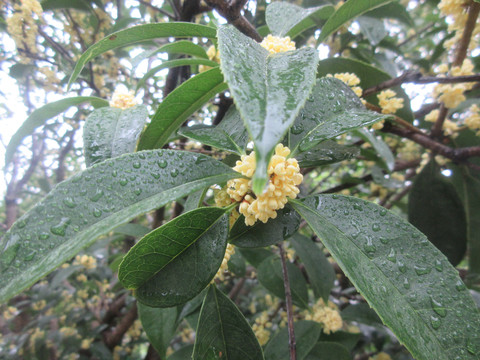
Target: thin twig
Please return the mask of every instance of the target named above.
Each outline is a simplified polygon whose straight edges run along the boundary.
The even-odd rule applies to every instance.
[[[294,330],[293,311],[292,298],[289,280],[288,273],[286,265],[285,254],[282,243],[277,244],[279,249],[282,266],[282,271],[284,282],[285,293],[286,301],[286,305],[288,324],[289,344],[290,360],[296,360],[296,343]]]
[[[159,12],[168,17],[171,19],[175,19],[175,15],[171,14],[168,12],[143,0],[138,0],[140,4],[144,5]],[[172,7],[173,9],[173,6]]]

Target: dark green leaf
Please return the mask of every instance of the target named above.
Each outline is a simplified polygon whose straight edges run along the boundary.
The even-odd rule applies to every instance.
[[[165,61],[160,65],[154,67],[147,72],[138,82],[136,88],[136,92],[145,85],[146,81],[153,76],[158,72],[164,69],[182,66],[193,65],[203,65],[207,66],[214,67],[218,66],[218,63],[209,60],[201,59],[174,59],[176,60]]]
[[[342,26],[348,22],[354,19],[358,16],[368,11],[372,10],[376,8],[392,1],[393,0],[363,0],[361,1],[348,1],[345,3],[331,16],[323,27],[320,35],[318,41],[322,42],[331,34],[337,30]]]
[[[229,271],[234,273],[237,277],[244,277],[246,272],[246,264],[245,260],[241,255],[240,253],[236,252],[231,256],[231,257],[229,261],[228,262],[228,267]]]
[[[211,285],[203,303],[197,328],[195,345],[193,355],[193,360],[213,360],[217,359],[232,360],[263,360],[264,358],[261,348],[250,326],[235,304],[224,294],[213,285]]]
[[[359,99],[348,86],[339,80],[334,78],[322,78],[317,80],[312,93],[305,106],[301,111],[293,126],[290,131],[290,147],[293,153],[310,150],[321,142],[335,137],[348,131],[371,124],[387,117],[366,109]]]
[[[391,79],[390,75],[377,68],[358,60],[343,58],[331,58],[320,61],[317,76],[319,77],[331,74],[348,72],[353,73],[361,80],[360,85],[364,90],[373,87],[378,84]],[[401,87],[400,85],[390,88],[397,93],[397,97],[403,98],[404,107],[396,112],[397,115],[407,121],[413,121],[414,117],[411,110],[409,97]],[[378,105],[378,99],[376,94],[366,97],[366,100],[370,103]]]
[[[218,67],[206,71],[195,76],[186,81],[179,86],[166,97],[157,109],[150,123],[146,128],[140,139],[138,146],[139,150],[158,148],[162,147],[167,141],[171,134],[179,128],[187,118],[204,105],[210,99],[218,93],[226,89],[226,85],[223,81],[223,76]]]
[[[168,347],[177,327],[176,319],[177,315],[177,307],[169,308],[155,308],[149,307],[140,303],[137,303],[139,319],[151,345],[152,345],[160,356],[160,358],[164,358]]]
[[[290,238],[290,241],[297,254],[304,265],[307,273],[310,285],[314,292],[316,298],[322,297],[325,302],[327,302],[336,277],[332,265],[329,263],[321,249],[310,239],[300,234],[296,234]]]
[[[320,337],[320,342],[328,342],[339,343],[350,351],[352,351],[356,345],[362,337],[362,333],[353,333],[342,331],[338,331],[328,334],[322,333]]]
[[[45,11],[49,10],[64,9],[72,8],[73,9],[84,10],[88,11],[93,9],[92,8],[88,1],[84,0],[42,0],[41,3],[42,9]]]
[[[360,16],[357,20],[360,26],[361,31],[369,41],[371,45],[376,46],[389,34],[385,27],[383,21],[377,18],[368,16]]]
[[[311,321],[299,321],[294,323],[294,329],[296,340],[297,360],[304,360],[308,354],[316,344],[321,332],[321,324]],[[289,352],[288,329],[285,327],[279,330],[275,335],[267,344],[265,350],[265,360],[290,360]]]
[[[261,262],[257,269],[258,270],[257,277],[260,284],[273,294],[281,299],[285,299],[285,292],[283,275],[282,270],[281,259],[276,255],[274,255]],[[293,264],[288,261],[286,262],[293,303],[302,308],[308,308],[308,295],[306,282],[300,270]]]
[[[68,98],[49,103],[33,111],[17,131],[12,137],[6,149],[5,156],[5,164],[8,165],[12,159],[17,148],[25,137],[32,135],[35,129],[45,124],[46,121],[68,110],[70,107],[79,105],[87,102],[96,108],[107,106],[109,105],[108,101],[100,98],[87,96],[76,97]]]
[[[300,222],[300,216],[289,206],[284,207],[286,208],[277,211],[277,218],[271,219],[266,223],[258,222],[252,226],[246,226],[244,217],[240,216],[230,231],[229,242],[239,247],[248,248],[256,248],[269,246],[281,242],[295,233],[298,229]]]
[[[160,207],[173,200],[216,183],[221,183],[239,175],[225,165],[206,156],[187,152],[166,150],[156,150],[124,155],[99,163],[61,183],[42,201],[16,222],[4,237],[0,247],[2,251],[0,258],[0,302],[3,302],[24,289],[72,257],[79,251],[90,244],[99,236],[108,232],[141,214]]]
[[[182,40],[174,42],[165,44],[157,49],[155,51],[152,55],[159,53],[178,54],[184,54],[204,59],[208,59],[208,55],[206,53],[205,49],[201,46],[194,43],[188,40]]]
[[[337,343],[327,342],[318,342],[311,351],[305,359],[306,360],[351,360],[352,358],[348,349],[342,345]]]
[[[469,254],[480,254],[480,218],[478,215],[480,212],[480,178],[472,176],[468,171],[463,174],[463,178],[465,193],[465,208],[467,216],[468,228],[467,227],[468,235]],[[475,276],[480,277],[480,261],[477,256],[470,256],[469,261],[469,272],[476,275]]]
[[[192,358],[193,350],[194,345],[188,345],[186,346],[181,348],[167,358],[167,360],[183,360],[190,359]]]
[[[306,48],[272,55],[260,45],[231,26],[221,26],[218,33],[221,62],[220,66],[234,98],[237,107],[255,144],[256,169],[252,182],[253,191],[257,194],[262,192],[268,179],[267,172],[268,163],[276,145],[282,140],[300,110],[303,106],[314,84],[316,68],[318,61],[317,52],[311,48]]]
[[[406,7],[398,2],[392,2],[368,12],[364,15],[374,18],[381,19],[385,18],[394,19],[404,23],[405,25],[413,27],[414,23],[410,15],[406,9]]]
[[[119,226],[114,229],[114,232],[125,235],[135,237],[142,237],[144,236],[151,231],[151,229],[145,226],[139,224],[133,223],[129,223],[127,224],[123,224]]]
[[[109,35],[87,49],[82,55],[78,61],[72,74],[67,87],[70,88],[71,84],[75,81],[85,65],[88,62],[97,56],[108,51],[124,46],[148,40],[164,37],[186,38],[193,37],[204,37],[212,39],[216,37],[216,29],[207,26],[198,24],[177,22],[169,23],[156,23],[139,25],[113,33]]]
[[[202,206],[203,200],[208,189],[209,188],[205,188],[193,193],[188,196],[185,202],[184,207],[184,212],[187,212],[193,210]]]
[[[134,152],[139,137],[145,125],[148,115],[146,106],[140,105],[123,110],[118,108],[107,107],[95,110],[87,118],[85,122],[83,134],[84,150],[86,165],[90,166],[98,162],[127,153]]]
[[[334,7],[330,5],[325,5],[306,9],[290,3],[284,2],[274,2],[269,4],[266,10],[266,22],[273,35],[280,37],[290,36],[292,39],[304,31],[319,24],[323,20],[328,19],[334,12]]]
[[[384,161],[386,166],[389,171],[393,171],[395,164],[395,159],[393,154],[389,147],[381,138],[376,136],[373,132],[365,129],[358,129],[355,133],[367,142],[370,143],[375,150],[378,156]]]
[[[160,307],[169,307],[185,303],[203,290],[213,278],[221,264],[225,251],[228,232],[228,218],[225,214],[226,209],[214,207],[203,207],[181,215],[146,235],[129,251],[120,265],[118,277],[121,283],[128,289],[133,289],[138,300],[149,306]]]
[[[323,242],[350,280],[379,315],[382,320],[418,360],[450,360],[455,358],[462,360],[477,359],[480,352],[480,315],[470,295],[455,270],[441,252],[434,247],[423,234],[399,217],[375,204],[355,198],[335,195],[316,195],[300,200],[290,200],[294,207],[303,217]]]
[[[269,250],[261,248],[257,249],[242,248],[238,248],[237,247],[236,252],[238,251],[246,261],[247,261],[253,266],[257,268],[264,260],[273,255],[273,253]]]
[[[330,140],[326,140],[315,147],[307,151],[299,153],[295,158],[296,158],[301,168],[305,168],[321,166],[355,158],[359,155],[360,151],[359,148],[351,146],[346,146],[338,144],[334,141]]]
[[[378,316],[373,309],[372,309],[365,303],[354,304],[350,305],[343,310],[342,309],[341,315],[342,319],[346,321],[353,322],[352,321],[360,323],[371,326],[383,326],[381,320]]]

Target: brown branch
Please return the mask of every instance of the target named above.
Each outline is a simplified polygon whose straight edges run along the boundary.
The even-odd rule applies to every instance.
[[[246,280],[244,276],[243,278],[239,279],[237,282],[230,291],[228,295],[231,300],[234,301],[236,301],[235,300],[241,291],[244,285]]]
[[[113,331],[104,333],[104,342],[106,346],[110,349],[112,349],[116,346],[121,343],[123,337],[130,327],[132,326],[138,315],[136,303],[135,302],[118,324]]]
[[[213,8],[231,24],[244,34],[258,42],[262,41],[262,37],[260,35],[253,26],[241,13],[241,8],[244,6],[238,7],[242,4],[245,5],[243,0],[230,2],[225,0],[205,0],[206,3]]]
[[[423,134],[423,132],[416,127],[410,123],[399,117],[393,114],[388,115],[391,116],[396,123],[414,132],[420,133]],[[377,112],[380,113],[382,112],[382,109],[379,107],[370,103],[366,103],[366,108]]]
[[[292,298],[289,280],[288,273],[286,265],[285,254],[282,243],[277,244],[279,249],[282,266],[282,271],[284,282],[287,316],[288,324],[289,344],[290,360],[296,360],[296,343],[294,329],[293,313]]]
[[[395,203],[399,201],[405,196],[406,196],[411,189],[412,185],[408,185],[400,192],[393,197],[389,203],[384,206],[387,209],[391,209],[391,208],[394,204]]]

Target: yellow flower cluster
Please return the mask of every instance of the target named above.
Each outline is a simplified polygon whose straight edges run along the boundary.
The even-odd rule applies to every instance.
[[[123,110],[134,106],[138,104],[137,103],[134,97],[134,93],[132,91],[128,92],[125,92],[119,89],[116,89],[113,94],[110,102],[110,106],[115,108],[119,108]]]
[[[355,94],[359,97],[361,97],[363,92],[362,87],[358,86],[360,83],[360,79],[353,73],[334,73],[333,77],[342,81],[350,87]],[[327,73],[327,77],[332,77],[332,75]]]
[[[455,36],[445,42],[444,47],[447,49],[449,49],[458,43],[461,37],[467,21],[468,15],[468,2],[464,0],[441,0],[438,5],[438,7],[443,15],[447,16],[450,20],[448,22],[448,31],[455,31]],[[478,42],[475,38],[480,32],[480,23],[477,22],[475,27],[473,31],[472,38],[469,47],[471,49],[477,46]]]
[[[268,341],[270,337],[270,332],[266,329],[272,327],[272,323],[269,319],[269,316],[267,311],[265,311],[260,314],[260,316],[255,319],[255,323],[252,325],[252,329],[258,340],[261,346],[265,345]]]
[[[96,268],[97,264],[96,260],[94,257],[87,255],[77,255],[74,260],[73,265],[79,265],[83,266],[88,270]]]
[[[16,307],[10,306],[4,311],[3,312],[3,316],[4,320],[8,321],[9,320],[16,316],[18,314],[18,310]]]
[[[264,38],[260,45],[270,52],[270,54],[274,54],[289,51],[296,50],[295,42],[291,41],[290,37],[277,37],[270,34],[265,38]]]
[[[230,244],[227,244],[227,246],[225,254],[220,267],[217,272],[214,278],[214,279],[218,279],[222,282],[225,278],[225,274],[228,270],[228,262],[233,254],[235,253],[235,249],[234,245]]]
[[[454,137],[458,136],[458,133],[457,133],[460,129],[456,122],[452,121],[453,120],[446,119],[443,124],[443,129],[446,135]],[[425,121],[435,123],[437,120],[439,115],[439,111],[440,110],[437,109],[433,110],[425,116]]]
[[[220,63],[220,54],[219,50],[216,49],[214,45],[211,45],[208,49],[206,53],[209,59],[209,60],[214,61],[218,63]],[[199,71],[200,73],[210,69],[212,68],[210,66],[200,65],[199,66]]]
[[[232,204],[232,200],[228,194],[225,186],[223,189],[219,190],[218,189],[214,190],[214,194],[215,205],[219,207],[223,207],[228,206]],[[233,209],[230,214],[229,221],[229,226],[232,227],[240,215],[239,212],[235,209]]]
[[[343,322],[341,317],[335,305],[331,301],[326,306],[323,299],[319,299],[316,304],[312,307],[311,312],[307,312],[305,315],[305,319],[315,321],[323,324],[323,332],[327,334],[337,331],[342,328]]]
[[[382,91],[377,95],[379,101],[379,105],[382,109],[382,114],[393,114],[404,106],[403,103],[404,99],[396,97],[396,92],[390,89]]]
[[[475,104],[468,109],[469,115],[465,118],[464,122],[466,126],[470,129],[474,131],[477,131],[477,135],[480,136],[480,108]]]
[[[35,328],[32,334],[30,335],[29,344],[32,351],[33,352],[35,352],[35,345],[37,341],[38,340],[43,339],[45,336],[45,331],[38,328]]]
[[[80,348],[85,350],[89,349],[91,345],[94,340],[93,338],[88,338],[90,339],[84,339],[82,340]]]
[[[277,214],[275,210],[282,209],[290,198],[294,199],[299,192],[298,185],[302,182],[303,178],[297,160],[292,158],[286,159],[290,152],[289,148],[279,144],[275,147],[275,153],[272,157],[268,167],[268,174],[270,178],[265,191],[255,198],[251,190],[251,180],[242,178],[230,180],[227,184],[227,192],[233,200],[240,202],[239,212],[245,216],[245,223],[251,227],[258,219],[264,223],[271,218],[276,218]],[[233,169],[239,172],[250,179],[254,174],[256,166],[255,153],[252,152],[248,155],[242,155],[241,160],[237,161],[236,165]]]
[[[380,352],[374,357],[369,357],[369,360],[392,360],[390,356],[386,353],[384,352]]]
[[[459,83],[457,84],[437,84],[434,89],[433,94],[439,101],[444,103],[445,107],[450,109],[456,107],[466,100],[464,92],[472,89],[474,83]],[[474,65],[469,59],[465,59],[461,67],[455,66],[450,69],[450,74],[454,76],[474,75]],[[447,64],[443,64],[436,69],[442,74],[447,73]]]
[[[39,311],[45,308],[46,304],[46,300],[41,300],[32,304],[32,309],[35,311]]]
[[[77,336],[78,334],[77,330],[75,328],[71,327],[63,327],[59,329],[60,334],[65,337],[70,337]]]

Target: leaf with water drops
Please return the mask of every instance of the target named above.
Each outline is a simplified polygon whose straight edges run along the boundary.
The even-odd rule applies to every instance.
[[[195,76],[184,82],[168,95],[162,102],[157,109],[151,121],[146,128],[141,137],[138,146],[138,150],[143,150],[157,148],[161,148],[168,140],[171,135],[183,124],[186,119],[205,104],[210,99],[218,93],[226,89],[226,85],[223,81],[223,76],[218,67],[206,71]]]
[[[334,78],[320,78],[316,83],[311,94],[292,127],[289,134],[289,145],[295,155],[296,152],[303,152],[312,149],[320,143],[324,141],[360,127],[366,126],[378,121],[384,119],[388,116],[367,110],[360,100],[346,84],[339,80]]]
[[[231,106],[225,115],[224,119],[217,126],[208,128],[194,129],[185,128],[180,130],[179,134],[188,138],[219,149],[235,153],[241,155],[245,153],[245,148],[249,138],[249,136],[238,111],[236,110],[235,106]]]
[[[216,37],[216,32],[214,28],[203,25],[184,22],[174,22],[170,23],[157,23],[138,25],[110,34],[90,47],[82,54],[75,67],[68,83],[68,89],[80,74],[84,66],[92,59],[110,50],[140,42],[159,38],[170,37],[180,38],[201,37],[211,38],[212,39]]]
[[[134,294],[140,302],[152,307],[169,307],[185,303],[203,290],[214,277],[224,257],[228,232],[228,219],[225,215],[227,209],[214,207],[207,207],[194,210],[181,215],[149,233],[130,249],[120,265],[118,276],[121,283],[128,289],[135,290]]]
[[[306,30],[312,27],[317,26],[322,22],[329,18],[334,13],[334,7],[330,5],[326,5],[310,8],[303,8],[294,4],[278,1],[280,2],[274,2],[268,5],[266,11],[266,22],[273,35],[280,37],[290,36],[292,39]]]
[[[295,119],[299,111],[303,106],[314,84],[318,56],[316,51],[311,48],[303,48],[298,50],[275,54],[271,54],[259,44],[241,33],[232,26],[228,25],[219,27],[218,34],[221,62],[220,66],[234,98],[237,107],[254,142],[257,166],[253,179],[253,191],[257,194],[262,192],[268,179],[267,172],[268,164],[275,147],[283,138]]]
[[[305,168],[321,166],[355,158],[361,153],[358,147],[341,145],[332,140],[326,140],[315,147],[304,152],[302,152],[295,156],[301,168]]]
[[[134,152],[138,138],[145,125],[148,115],[146,106],[139,105],[124,110],[117,108],[107,107],[96,110],[89,115],[85,122],[83,134],[84,150],[86,165],[90,166],[98,162],[127,153]]]
[[[418,360],[477,360],[480,353],[480,315],[472,298],[455,270],[441,252],[432,245],[422,233],[400,217],[375,204],[357,198],[335,195],[315,195],[299,200],[291,200],[293,207],[297,210],[323,242],[350,280],[384,322]]]
[[[123,155],[95,165],[56,186],[49,195],[18,220],[6,234],[0,246],[0,303],[7,300],[50,272],[94,241],[99,236],[108,232],[139,215],[160,207],[169,202],[210,185],[223,182],[240,175],[227,166],[207,156],[188,152],[167,150],[156,150]]]
[[[193,360],[214,360],[218,359],[227,360],[263,360],[264,358],[262,350],[256,337],[246,319],[234,303],[214,285],[211,285],[203,303],[196,332],[196,337],[193,355]]]

